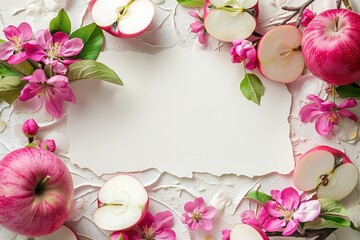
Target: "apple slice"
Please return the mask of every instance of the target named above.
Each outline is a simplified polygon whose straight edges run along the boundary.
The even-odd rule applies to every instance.
[[[230,235],[230,240],[269,240],[268,236],[259,228],[255,226],[253,226],[246,224],[236,224],[232,229]]]
[[[128,229],[140,222],[144,217],[148,208],[149,198],[146,190],[139,180],[129,175],[119,175],[112,178],[103,185],[100,190],[98,196],[99,207],[95,212],[93,218],[94,221],[97,226],[105,230],[113,231],[124,230]]]
[[[294,26],[288,25],[282,25],[274,28],[267,32],[261,39],[258,45],[258,67],[263,76],[271,80],[286,83],[294,81],[302,74],[305,65],[303,56],[300,47],[302,39],[302,32]]]
[[[127,38],[134,37],[139,35],[146,31],[146,30],[152,21],[155,11],[153,3],[149,0],[97,0],[92,8],[92,14],[94,21],[99,27],[113,35],[118,37]]]
[[[80,239],[76,233],[70,228],[64,225],[62,225],[59,229],[52,233],[48,235],[43,236],[34,238],[34,240],[80,240]]]
[[[295,167],[293,179],[297,188],[303,191],[307,191],[316,190],[316,194],[318,198],[329,198],[337,200],[341,200],[351,193],[358,183],[359,175],[359,171],[356,166],[352,163],[344,153],[336,149],[325,146],[318,146],[305,153],[299,160]]]
[[[256,21],[254,17],[250,12],[254,8],[258,1],[259,0],[209,0],[214,7],[214,9],[207,13],[204,23],[206,31],[213,37],[219,40],[227,42],[232,42],[238,39],[243,39],[247,38],[252,34],[255,29],[256,25]]]

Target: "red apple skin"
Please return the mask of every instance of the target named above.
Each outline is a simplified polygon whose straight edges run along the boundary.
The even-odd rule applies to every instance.
[[[322,145],[321,146],[317,146],[309,150],[305,153],[303,155],[305,156],[312,152],[317,151],[325,151],[329,152],[335,156],[335,158],[337,157],[341,157],[342,159],[342,160],[341,164],[346,164],[350,163],[353,164],[351,160],[346,156],[346,154],[339,150],[328,146]],[[303,159],[301,158],[298,160],[300,161]]]
[[[49,234],[57,230],[66,220],[72,207],[74,195],[73,183],[71,175],[65,164],[57,156],[50,152],[37,148],[22,148],[10,153],[0,161],[0,224],[9,230],[16,233],[31,237],[35,237]],[[50,179],[44,188],[41,194],[35,194],[35,187],[48,175]]]
[[[105,31],[116,37],[123,38],[133,38],[138,36],[145,32],[150,25],[152,23],[150,22],[148,26],[146,28],[139,32],[132,34],[126,34],[119,31],[119,29],[114,29],[112,25],[104,27],[100,26],[99,27],[103,29]]]
[[[359,29],[360,23],[360,15],[347,9],[331,9],[321,13],[314,18],[305,29],[302,42],[302,51],[307,66],[314,75],[331,84],[338,85],[344,85],[352,83],[360,79],[360,33]],[[335,18],[339,17],[339,31],[335,33]]]
[[[263,240],[270,240],[268,236],[257,226],[251,225],[258,233],[262,236]]]

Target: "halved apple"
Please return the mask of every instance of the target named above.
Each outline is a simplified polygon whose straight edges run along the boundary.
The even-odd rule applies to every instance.
[[[301,76],[305,66],[304,59],[301,50],[302,32],[294,26],[290,25],[283,25],[274,28],[267,32],[261,39],[258,45],[258,67],[263,76],[271,80],[286,83],[294,81]]]
[[[259,228],[255,226],[253,226],[246,224],[236,224],[232,229],[230,235],[230,240],[269,240],[268,236]]]
[[[124,38],[128,38],[137,36],[146,31],[152,20],[154,16],[155,12],[153,3],[149,0],[97,0],[92,8],[92,15],[95,23],[104,30],[115,36]]]
[[[210,2],[214,7],[211,11],[207,13],[204,23],[206,31],[213,37],[219,40],[227,42],[232,42],[238,39],[243,39],[247,38],[252,34],[255,29],[256,25],[256,21],[254,15],[256,15],[254,8],[258,1],[259,0],[210,0]]]
[[[329,198],[337,200],[341,200],[351,193],[358,183],[359,175],[359,171],[357,168],[344,153],[336,149],[326,146],[318,146],[303,154],[297,163],[295,167],[293,179],[297,188],[303,191],[309,191],[316,190],[316,194],[318,198]]]
[[[99,191],[98,198],[99,207],[95,212],[93,218],[95,224],[102,229],[112,231],[125,230],[131,228],[142,220],[147,212],[149,200],[147,192],[141,182],[134,177],[127,175],[119,175],[112,178],[103,185]]]
[[[48,235],[39,237],[36,237],[35,240],[80,240],[79,236],[75,233],[75,231],[68,227],[64,225],[62,225],[59,229],[52,233]]]

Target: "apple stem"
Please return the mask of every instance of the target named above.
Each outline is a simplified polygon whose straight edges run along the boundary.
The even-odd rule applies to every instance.
[[[48,175],[36,186],[35,190],[35,194],[40,194],[43,190],[47,183],[50,181],[51,177]]]
[[[340,20],[339,16],[336,16],[335,19],[335,27],[334,31],[337,32],[339,31],[339,20]]]

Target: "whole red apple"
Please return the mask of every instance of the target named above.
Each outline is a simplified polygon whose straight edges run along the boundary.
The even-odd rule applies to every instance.
[[[9,230],[26,236],[33,237],[50,234],[59,228],[66,220],[72,207],[74,195],[73,183],[71,175],[65,164],[57,156],[50,152],[37,148],[23,148],[12,152],[5,156],[0,162],[0,224]]]
[[[302,51],[307,66],[314,75],[331,84],[338,85],[344,85],[352,83],[360,79],[360,15],[347,9],[331,9],[321,13],[314,18],[305,29],[302,42]]]

